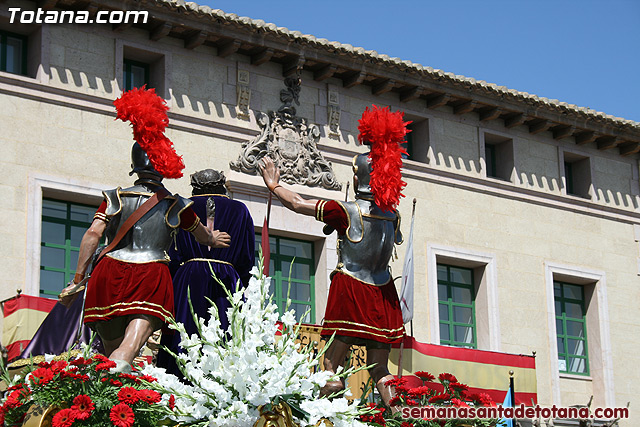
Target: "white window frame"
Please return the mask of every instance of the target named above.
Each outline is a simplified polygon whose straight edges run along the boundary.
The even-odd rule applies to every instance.
[[[102,184],[39,173],[31,173],[28,178],[27,213],[27,235],[25,259],[25,282],[23,288],[23,292],[28,295],[39,296],[40,286],[40,272],[42,213],[43,197],[50,197],[73,202],[87,203],[87,201],[93,201],[99,204],[103,197],[102,190],[109,187]]]
[[[606,279],[606,272],[580,267],[546,261],[545,266],[545,276],[549,341],[549,358],[551,373],[552,396],[554,405],[562,405],[561,399],[560,378],[578,378],[574,375],[559,373],[554,290],[554,281],[558,280],[564,282],[580,285],[593,285],[593,290],[586,316],[587,320],[587,329],[588,355],[590,376],[585,377],[579,376],[579,379],[591,378],[595,400],[593,405],[603,407],[615,407],[615,397],[613,375],[612,346],[611,346]],[[604,395],[604,401],[597,401],[601,398],[594,392],[601,390]]]
[[[427,244],[427,272],[430,318],[430,331],[431,343],[440,345],[438,298],[437,264],[442,263],[477,269],[481,268],[485,271],[482,278],[478,285],[479,278],[473,278],[476,283],[476,325],[477,349],[481,350],[500,351],[501,349],[498,297],[497,263],[495,254],[477,252],[462,248],[451,247],[434,244]]]

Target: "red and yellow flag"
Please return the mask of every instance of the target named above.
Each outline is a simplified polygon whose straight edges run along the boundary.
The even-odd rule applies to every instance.
[[[497,403],[503,402],[509,386],[510,371],[514,372],[515,394],[516,405],[522,403],[527,406],[537,403],[537,386],[534,356],[512,354],[448,346],[421,343],[409,336],[405,336],[402,360],[402,375],[409,380],[409,385],[422,385],[422,381],[411,374],[417,371],[427,371],[437,377],[440,373],[450,373],[454,375],[462,382],[469,386],[469,393],[486,393]],[[393,345],[389,360],[389,368],[392,373],[398,372],[398,363],[400,352],[400,343]]]
[[[3,302],[3,314],[4,312],[2,343],[8,350],[8,360],[10,361],[20,355],[42,323],[57,301],[53,299],[44,298],[25,295],[20,295]]]

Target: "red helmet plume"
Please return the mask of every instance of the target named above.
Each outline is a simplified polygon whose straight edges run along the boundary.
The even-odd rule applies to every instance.
[[[133,128],[133,138],[147,154],[152,165],[164,178],[179,178],[183,176],[182,171],[185,167],[181,156],[176,153],[172,143],[164,134],[168,121],[167,112],[169,108],[164,100],[156,94],[153,88],[147,90],[144,86],[139,89],[135,88],[126,92],[119,98],[114,101],[117,112],[117,119],[130,122]]]
[[[407,154],[406,150],[400,145],[404,140],[406,134],[411,131],[406,127],[412,122],[403,120],[404,112],[391,112],[389,107],[381,108],[373,104],[373,109],[366,108],[359,122],[358,128],[359,132],[358,139],[362,144],[368,144],[372,147],[369,154],[372,169],[370,181],[370,187],[377,205],[384,211],[392,211],[399,202],[400,197],[404,197],[402,190],[407,184],[402,179],[401,169],[402,165],[402,154]]]

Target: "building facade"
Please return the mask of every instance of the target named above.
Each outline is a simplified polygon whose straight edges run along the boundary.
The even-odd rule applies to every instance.
[[[128,125],[116,120],[112,103],[124,89],[146,83],[166,99],[170,107],[168,135],[186,164],[185,178],[165,183],[171,191],[189,195],[188,174],[204,168],[224,169],[234,198],[248,204],[259,236],[269,197],[260,177],[252,172],[252,153],[279,152],[291,173],[291,188],[313,198],[353,199],[351,158],[365,149],[357,144],[357,122],[365,107],[375,104],[403,110],[412,122],[403,174],[408,183],[399,210],[403,217],[403,232],[408,236],[413,198],[417,200],[414,237],[415,291],[414,337],[422,342],[536,356],[538,401],[543,405],[585,405],[593,394],[595,407],[616,407],[631,402],[631,419],[620,423],[631,427],[640,399],[635,387],[640,381],[640,316],[635,309],[640,305],[640,191],[639,180],[640,124],[393,58],[182,1],[50,0],[37,1],[7,0],[0,2],[0,147],[3,175],[0,194],[3,277],[0,281],[0,298],[10,298],[19,289],[30,295],[55,297],[74,272],[79,241],[101,199],[101,191],[129,183],[131,135]],[[326,236],[315,219],[297,216],[275,202],[271,210],[270,227],[275,300],[284,306],[291,275],[291,298],[300,320],[320,324],[325,309],[330,273],[336,265],[336,235]],[[24,11],[42,10],[45,17],[96,19],[105,10],[120,24],[42,23]],[[402,245],[392,266],[394,277],[400,276],[406,247]],[[125,22],[127,11],[141,12],[137,22]]]

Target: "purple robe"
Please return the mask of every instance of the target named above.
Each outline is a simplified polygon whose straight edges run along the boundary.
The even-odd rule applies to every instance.
[[[171,248],[169,253],[171,260],[170,266],[174,285],[174,304],[176,321],[184,324],[187,331],[190,335],[197,332],[190,310],[187,293],[189,287],[194,312],[201,318],[208,319],[209,299],[215,303],[219,312],[222,328],[226,330],[228,326],[226,311],[230,305],[225,291],[212,275],[211,269],[230,292],[236,292],[238,282],[243,288],[247,286],[255,259],[255,232],[252,218],[246,206],[241,202],[232,200],[224,196],[201,195],[191,197],[194,202],[192,207],[200,219],[203,225],[207,225],[206,204],[208,197],[213,197],[215,204],[214,230],[227,232],[231,237],[231,244],[229,248],[218,249],[200,245],[191,233],[179,230],[175,244]],[[180,338],[178,333],[172,330],[168,333],[163,332],[161,343],[175,353],[184,352],[179,346]],[[168,372],[181,376],[172,356],[161,349],[158,354],[157,365],[166,368]],[[211,262],[203,261],[206,259],[216,260]]]
[[[45,318],[33,337],[20,356],[20,358],[27,358],[38,355],[51,354],[59,355],[68,350],[76,343],[76,348],[79,349],[79,343],[89,343],[92,331],[82,323],[84,292],[83,290],[69,308],[68,308],[58,302]],[[103,352],[102,344],[97,334],[93,343],[93,347],[95,351]],[[80,340],[76,341],[79,327],[83,327],[79,339]]]

